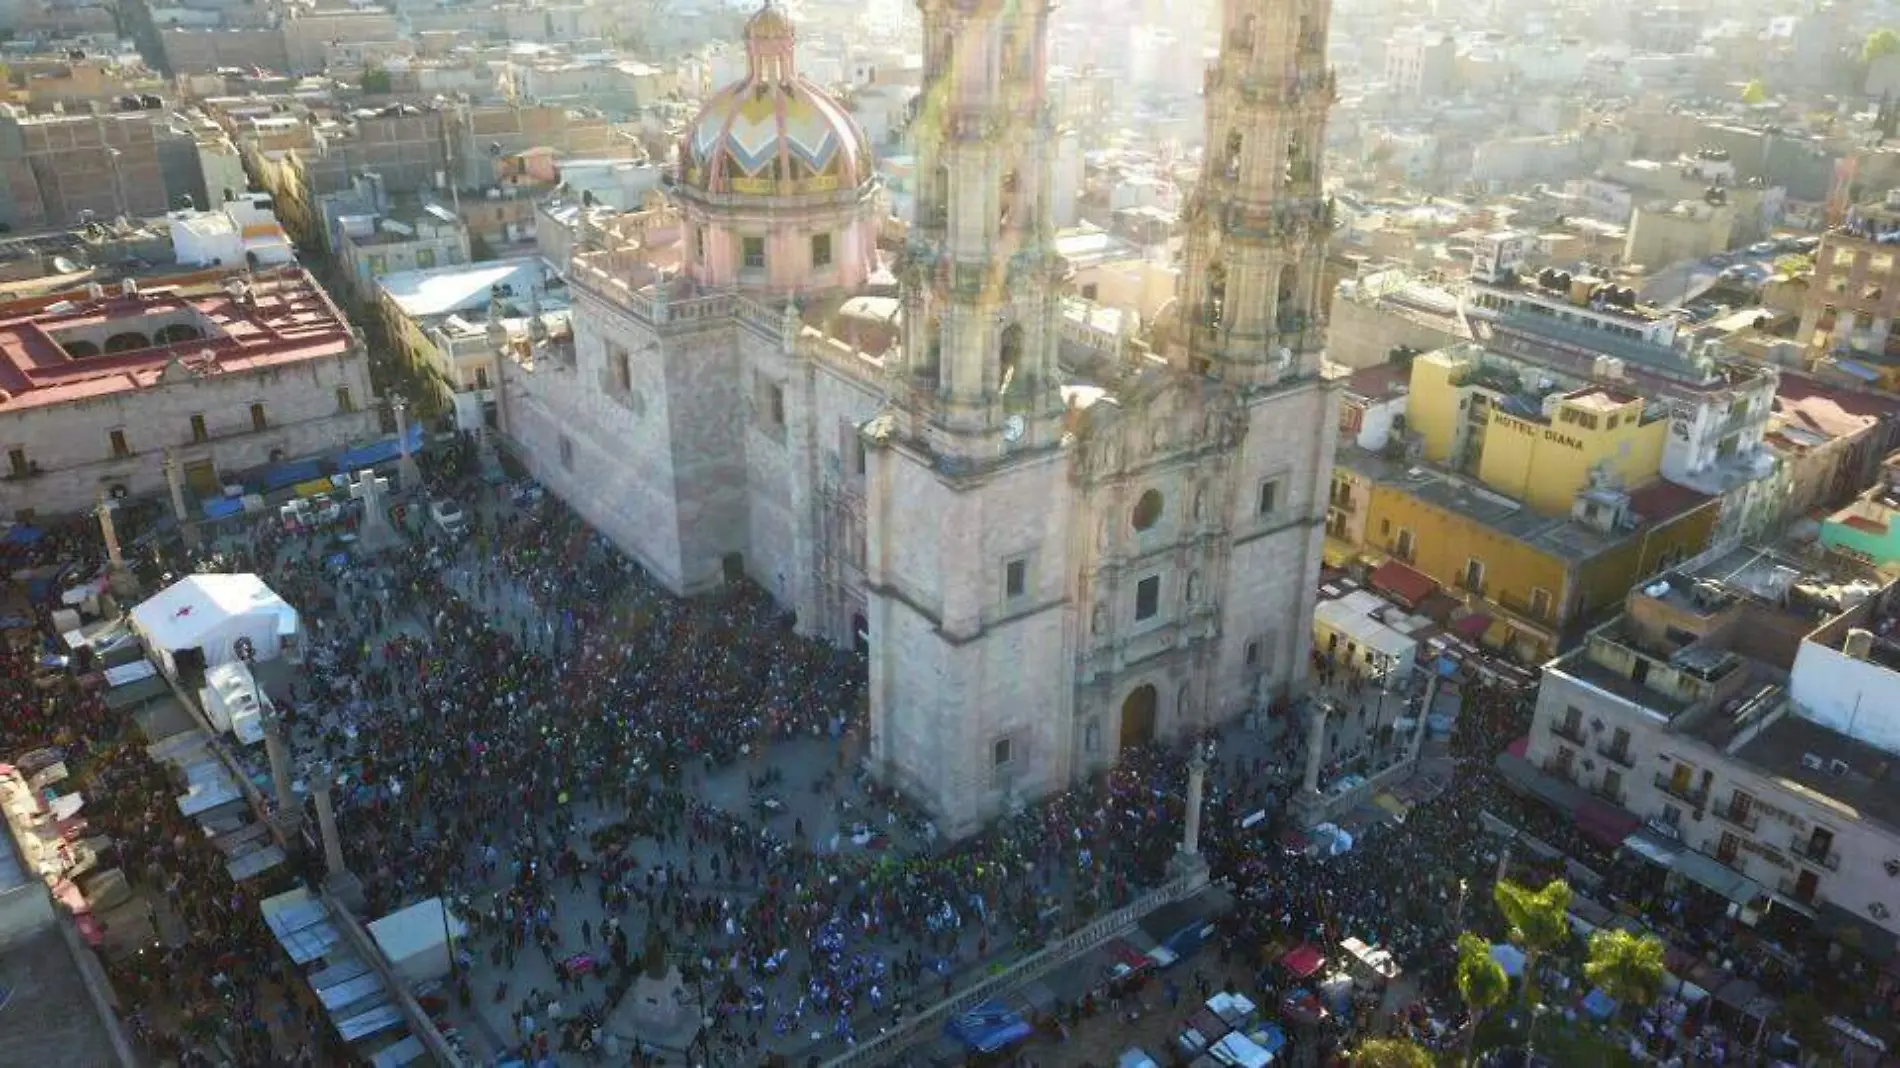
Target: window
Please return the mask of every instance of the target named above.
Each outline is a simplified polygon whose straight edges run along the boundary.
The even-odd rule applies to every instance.
[[[1245,648],[1245,663],[1248,668],[1257,667],[1260,657],[1260,644],[1257,640],[1248,642]]]
[[[571,439],[564,434],[559,436],[558,447],[560,464],[565,470],[572,471],[574,467],[574,451]]]
[[[431,248],[422,248],[416,252],[416,264],[418,269],[429,269],[435,267],[437,263],[437,258],[435,250]]]
[[[1150,576],[1140,580],[1137,585],[1135,618],[1138,622],[1152,618],[1157,614],[1160,601],[1160,576]]]
[[[20,447],[9,450],[8,457],[11,474],[16,477],[24,477],[29,473],[30,467],[25,450]]]
[[[1484,564],[1476,558],[1469,558],[1463,570],[1461,577],[1461,583],[1464,588],[1473,592],[1482,593],[1484,588],[1485,568]]]
[[[705,262],[707,245],[707,233],[704,225],[694,228],[692,252],[694,260],[701,263]]]
[[[811,263],[814,268],[822,268],[831,266],[833,261],[832,236],[828,233],[813,235],[810,240],[811,258]]]
[[[761,400],[763,416],[771,428],[783,428],[786,422],[785,415],[784,390],[779,384],[767,382],[763,387]]]
[[[1147,531],[1157,523],[1164,509],[1164,499],[1158,490],[1149,489],[1138,499],[1131,516],[1131,523],[1136,531]]]
[[[994,767],[1000,768],[1010,764],[1012,757],[1012,742],[1011,738],[1003,737],[995,740],[992,744],[992,762]]]
[[[1541,588],[1532,588],[1530,604],[1530,613],[1532,617],[1541,620],[1548,620],[1551,611],[1552,596],[1548,590]]]
[[[485,367],[477,367],[475,370],[475,389],[484,391],[489,389],[488,373]]]
[[[1257,514],[1263,517],[1270,516],[1275,512],[1278,502],[1278,480],[1270,480],[1261,483],[1258,495]]]
[[[1098,721],[1091,719],[1086,723],[1084,731],[1084,747],[1086,752],[1091,753],[1099,752],[1101,745],[1101,727]]]
[[[1878,274],[1885,274],[1891,271],[1894,263],[1894,256],[1890,253],[1879,253],[1871,256],[1868,263],[1868,272]]]
[[[1088,283],[1081,286],[1081,295],[1084,300],[1091,301],[1097,300],[1099,291],[1099,287],[1097,283]]]
[[[251,423],[254,431],[262,431],[269,428],[264,405],[260,403],[253,403],[250,407],[250,413]]]
[[[1412,562],[1415,558],[1415,536],[1412,530],[1408,528],[1399,528],[1395,548],[1395,555],[1400,559],[1407,562]]]
[[[337,387],[336,396],[338,410],[342,412],[351,412],[355,410],[351,390],[347,387]]]
[[[110,432],[111,455],[115,458],[124,458],[131,455],[124,429],[115,429]]]
[[[1004,568],[1004,595],[1006,599],[1014,599],[1022,597],[1028,590],[1027,573],[1028,562],[1025,558],[1007,561]]]
[[[208,440],[208,433],[204,416],[200,415],[192,415],[190,421],[192,442],[201,443]]]
[[[763,269],[766,265],[765,241],[763,237],[744,237],[743,242],[743,266],[748,269]]]
[[[630,358],[626,350],[617,346],[609,346],[608,359],[614,388],[617,392],[626,393],[631,389],[631,379]]]

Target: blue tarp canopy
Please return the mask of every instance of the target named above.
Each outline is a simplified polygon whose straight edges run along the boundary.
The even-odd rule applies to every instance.
[[[204,502],[202,509],[207,519],[216,520],[226,518],[241,513],[243,509],[242,500],[237,498],[217,498]]]
[[[269,493],[305,481],[320,477],[323,473],[320,463],[314,460],[306,460],[278,465],[266,471],[262,480],[262,492]]]
[[[951,1018],[945,1025],[945,1033],[972,1050],[981,1053],[993,1053],[1006,1048],[1030,1036],[1034,1030],[1019,1014],[1000,1001],[992,999]]]
[[[4,540],[7,544],[26,546],[38,543],[44,536],[44,531],[40,528],[27,524],[18,524],[7,530]]]
[[[1284,1032],[1277,1026],[1268,1023],[1263,1030],[1250,1036],[1259,1045],[1270,1055],[1277,1056],[1287,1043],[1287,1038]]]
[[[391,437],[346,451],[337,459],[339,471],[352,472],[392,461],[400,455],[401,447],[397,437]],[[409,449],[413,453],[421,451],[424,440],[423,428],[418,424],[408,428]]]
[[[1582,1006],[1584,1010],[1596,1019],[1603,1020],[1610,1018],[1616,1011],[1619,1003],[1600,988],[1591,990],[1582,1001]]]

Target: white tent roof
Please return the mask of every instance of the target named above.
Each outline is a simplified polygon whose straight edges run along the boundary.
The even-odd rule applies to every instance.
[[[1370,617],[1347,599],[1319,601],[1315,609],[1316,621],[1321,625],[1357,641],[1360,646],[1372,649],[1389,658],[1398,659],[1408,658],[1415,654],[1417,643],[1413,638]]]
[[[277,615],[279,635],[295,635],[299,618],[295,610],[255,574],[194,574],[181,580],[132,609],[134,625],[153,643],[164,650],[187,649],[201,645],[225,620],[268,613]]]

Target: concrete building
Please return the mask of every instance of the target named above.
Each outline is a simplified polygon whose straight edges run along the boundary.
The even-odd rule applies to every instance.
[[[915,211],[895,299],[868,291],[882,219],[869,143],[844,109],[800,74],[791,22],[772,4],[747,23],[745,76],[712,96],[681,139],[675,196],[688,236],[677,280],[631,284],[622,257],[646,260],[647,249],[576,252],[568,274],[575,291],[572,348],[493,332],[508,351],[497,405],[502,425],[534,474],[671,588],[691,593],[748,575],[789,609],[799,631],[863,649],[870,664],[870,767],[923,803],[946,833],[960,837],[1011,806],[1060,789],[1113,763],[1121,751],[1247,712],[1303,683],[1321,541],[1322,483],[1332,455],[1333,392],[1320,380],[1318,296],[1328,226],[1318,167],[1332,83],[1325,67],[1325,4],[1228,3],[1220,59],[1208,76],[1209,143],[1225,147],[1191,231],[1180,298],[1159,316],[1150,349],[1133,344],[1091,367],[1062,366],[1063,281],[1051,209],[1055,129],[1044,99],[1044,7],[972,8],[931,1],[924,6],[924,83],[950,85],[945,107],[917,132]],[[1270,97],[1241,89],[1260,79],[1285,87]]]
[[[0,304],[0,391],[0,440],[6,445],[7,463],[0,485],[0,513],[72,513],[92,508],[102,493],[122,488],[133,496],[166,492],[165,457],[174,457],[191,492],[203,498],[222,497],[223,474],[336,449],[375,433],[365,353],[352,328],[305,270],[288,266],[249,273],[230,268],[127,280],[111,288],[94,286]]]
[[[417,398],[426,411],[456,409],[459,418],[477,414],[485,422],[499,378],[497,346],[487,339],[486,330],[490,317],[521,318],[567,307],[567,286],[546,262],[532,256],[386,274],[375,280],[376,306],[400,359],[435,388],[432,396]],[[473,399],[457,401],[459,394],[473,394]],[[478,422],[462,424],[461,429],[474,429]]]
[[[1443,97],[1453,91],[1457,71],[1456,42],[1449,34],[1420,27],[1410,27],[1394,34],[1386,43],[1384,75],[1387,91],[1404,104],[1414,106]]]
[[[67,115],[61,114],[26,115],[14,107],[0,108],[0,222],[20,231],[64,228],[80,222],[83,212],[106,222],[122,215],[144,217],[162,214],[174,205],[176,194],[192,192],[202,180],[196,172],[194,143],[172,133],[163,109]],[[171,173],[163,143],[174,140],[193,157],[190,173]]]
[[[1447,290],[1415,279],[1405,270],[1389,269],[1342,281],[1333,291],[1328,332],[1328,360],[1350,369],[1384,366],[1396,349],[1405,348],[1417,352],[1433,351],[1471,338],[1471,329],[1457,295]]]
[[[1900,191],[1889,193],[1883,201],[1856,206],[1843,225],[1828,230],[1814,256],[1814,271],[1798,332],[1798,340],[1807,350],[1810,361],[1831,353],[1855,377],[1892,389],[1900,380],[1900,338],[1894,338],[1893,326],[1900,303],[1900,273],[1895,273],[1895,259],[1900,250]]]
[[[183,267],[247,267],[251,269],[284,266],[296,262],[295,249],[273,213],[269,194],[244,193],[213,210],[176,210],[165,216],[171,233],[174,260]]]
[[[1546,797],[1607,805],[1629,851],[1665,869],[1671,882],[1689,880],[1731,900],[1751,923],[1761,912],[1787,910],[1819,934],[1882,962],[1892,957],[1900,927],[1891,892],[1900,849],[1900,784],[1892,777],[1900,740],[1890,696],[1900,684],[1900,651],[1886,638],[1894,625],[1891,583],[1847,568],[1821,567],[1771,549],[1723,548],[1689,561],[1630,591],[1622,616],[1590,633],[1584,646],[1546,666],[1525,758]]]
[[[342,216],[339,220],[341,265],[358,300],[374,296],[378,279],[388,275],[465,265],[471,261],[469,233],[456,214],[439,204],[424,203],[411,210],[385,214]]]
[[[1887,457],[1881,468],[1877,482],[1853,501],[1824,519],[1820,528],[1820,542],[1836,553],[1876,568],[1890,569],[1900,565],[1900,488],[1900,453]]]
[[[549,149],[561,156],[597,160],[639,158],[636,142],[618,132],[606,118],[556,106],[464,105],[447,112],[449,154],[452,159],[453,178],[462,189],[480,191],[498,187],[503,182],[503,160],[537,149]]]
[[[1637,207],[1632,213],[1623,262],[1656,270],[1686,260],[1699,260],[1729,249],[1735,242],[1735,213],[1722,190],[1712,190],[1704,199],[1679,201],[1673,204],[1653,204]]]

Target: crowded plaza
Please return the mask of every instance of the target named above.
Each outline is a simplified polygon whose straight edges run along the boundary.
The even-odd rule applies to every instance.
[[[967,841],[945,842],[924,814],[862,773],[864,665],[855,654],[804,640],[765,596],[746,588],[688,601],[667,596],[555,500],[523,480],[488,477],[470,441],[422,456],[426,481],[389,504],[397,542],[374,554],[354,545],[348,511],[331,526],[255,518],[181,534],[127,516],[128,562],[149,588],[200,571],[256,572],[306,619],[301,661],[260,675],[279,714],[305,798],[313,776],[328,776],[340,849],[368,918],[439,898],[457,922],[445,975],[417,986],[416,998],[467,1064],[823,1064],[1164,883],[1176,869],[1196,751],[1206,763],[1197,844],[1212,886],[1211,936],[1188,943],[1150,932],[1170,952],[1117,940],[1123,966],[1096,973],[1100,951],[1006,1003],[1025,1026],[1005,1043],[913,1042],[886,1063],[1106,1064],[1141,1038],[1160,1063],[1192,1063],[1211,1043],[1182,1022],[1199,1006],[1253,1006],[1221,1030],[1272,1036],[1293,1063],[1326,1064],[1370,1035],[1400,1035],[1451,1052],[1468,1039],[1451,943],[1467,929],[1506,945],[1492,885],[1570,879],[1601,925],[1647,926],[1666,939],[1679,985],[1628,1031],[1631,1052],[1675,1064],[1769,1058],[1786,1025],[1715,1004],[1698,964],[1784,995],[1806,987],[1857,1014],[1878,1015],[1871,985],[1849,967],[1814,973],[1796,942],[1741,926],[1694,892],[1671,891],[1565,818],[1510,790],[1491,760],[1527,729],[1531,692],[1470,662],[1403,696],[1409,714],[1434,723],[1403,803],[1343,815],[1331,838],[1306,833],[1288,802],[1299,785],[1303,705],[1283,706],[1208,738],[1133,750],[1098,781],[1020,810]],[[238,881],[169,799],[179,785],[78,670],[50,671],[51,605],[29,603],[37,638],[8,646],[6,752],[54,748],[88,796],[88,831],[109,836],[126,879],[151,903],[149,934],[107,964],[128,1033],[153,1061],[182,1064],[335,1064],[354,1058],[266,929],[259,900],[297,882],[325,878],[308,820],[287,864],[260,880]],[[16,574],[56,566],[89,575],[104,561],[97,523],[74,522],[7,548]],[[1540,964],[1552,1013],[1600,1036],[1608,1024],[1584,1005],[1579,940]],[[461,501],[467,529],[443,537],[422,503]],[[1315,698],[1349,704],[1364,696],[1342,679]],[[633,1005],[658,975],[672,1005]]]

